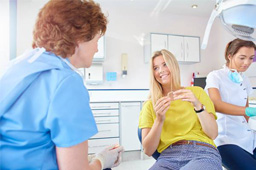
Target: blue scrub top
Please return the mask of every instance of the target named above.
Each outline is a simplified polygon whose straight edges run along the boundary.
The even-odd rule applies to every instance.
[[[55,146],[60,147],[69,147],[84,142],[97,133],[97,129],[95,121],[89,105],[89,97],[88,92],[83,83],[82,78],[57,56],[49,52],[45,52],[32,63],[28,62],[29,57],[11,67],[0,80],[0,145],[1,149],[0,160],[0,169],[58,169],[57,163]]]

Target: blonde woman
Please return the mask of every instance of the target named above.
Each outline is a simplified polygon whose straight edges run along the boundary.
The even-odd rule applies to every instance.
[[[140,114],[139,126],[142,130],[142,144],[146,155],[150,156],[157,150],[160,154],[155,164],[149,170],[181,169],[186,170],[199,170],[201,169],[222,170],[220,155],[213,141],[216,137],[218,132],[216,120],[216,116],[213,103],[201,87],[181,87],[180,82],[180,72],[178,63],[172,53],[166,50],[162,50],[154,53],[150,66],[151,73],[150,90],[150,96],[148,101],[146,101]]]

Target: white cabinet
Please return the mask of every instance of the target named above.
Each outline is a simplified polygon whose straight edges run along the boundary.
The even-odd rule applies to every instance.
[[[167,49],[167,43],[168,39],[167,35],[163,34],[151,34],[151,54],[152,56],[154,52],[157,51],[164,49]]]
[[[184,38],[181,36],[173,36],[169,35],[168,38],[168,50],[175,56],[178,61],[184,61],[184,49],[183,51],[184,45]]]
[[[98,41],[98,51],[99,52],[95,53],[93,60],[93,61],[100,62],[104,61],[105,57],[105,36],[102,36]]]
[[[116,123],[118,124],[114,124],[114,122],[109,122],[105,123],[99,123],[95,122],[97,123],[98,133],[92,137],[91,138],[91,139],[106,138],[119,138],[119,125],[118,123],[120,122],[115,122]]]
[[[187,62],[200,62],[200,41],[199,37],[184,37],[184,61]]]
[[[90,104],[97,126],[98,130],[97,134],[91,137],[88,143],[89,147],[88,148],[88,153],[95,153],[100,151],[104,149],[106,146],[114,144],[119,144],[119,139],[120,135],[119,130],[119,103],[117,102],[91,102]]]
[[[199,37],[177,36],[179,35],[168,35],[168,50],[173,53],[177,60],[181,62],[200,62],[200,41]]]
[[[173,53],[176,58],[179,62],[200,62],[200,38],[195,36],[189,36],[177,35],[167,34],[151,33],[150,35],[150,39],[149,46],[146,42],[144,48],[145,62],[148,63],[154,52],[162,49],[166,49]]]
[[[141,108],[141,103],[139,102],[121,102],[120,109],[120,117],[121,123],[120,128],[121,134],[120,132],[121,145],[124,146],[124,147],[126,151],[139,150],[141,145],[138,139],[137,133],[138,129],[138,125],[140,112]]]
[[[147,100],[148,95],[149,91],[148,89],[108,89],[103,90],[93,89],[89,89],[90,99],[90,106],[92,110],[98,128],[98,132],[95,136],[91,137],[88,143],[89,149],[89,153],[95,153],[100,151],[108,145],[117,144],[123,145],[126,151],[137,151],[141,150],[141,145],[139,141],[137,133],[139,120],[139,116],[141,108],[142,102],[143,101]]]

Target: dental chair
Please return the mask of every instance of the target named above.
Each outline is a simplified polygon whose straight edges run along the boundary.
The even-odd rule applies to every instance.
[[[141,144],[142,144],[142,129],[138,128],[138,137]],[[160,153],[156,150],[152,155],[152,156],[156,161],[157,159],[160,155]]]

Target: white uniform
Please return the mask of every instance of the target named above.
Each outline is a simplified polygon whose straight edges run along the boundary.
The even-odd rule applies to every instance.
[[[244,116],[235,116],[219,113],[221,112],[216,112],[218,117],[217,121],[218,125],[218,135],[214,142],[218,146],[226,144],[234,144],[239,146],[252,154],[255,147],[256,133],[252,130],[250,128]],[[220,93],[222,101],[231,104],[239,106],[246,106],[248,96],[252,92],[252,88],[248,79],[248,78],[243,75],[242,74],[243,80],[240,84],[232,82],[228,76],[229,70],[225,65],[222,69],[213,71],[207,76],[205,89],[208,94],[208,88],[217,88]]]

